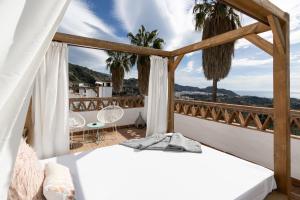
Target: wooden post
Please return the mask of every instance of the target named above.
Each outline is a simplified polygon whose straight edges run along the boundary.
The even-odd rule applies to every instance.
[[[174,61],[174,57],[170,57],[168,61],[168,119],[167,132],[174,132],[174,86],[175,82],[174,78],[175,74],[175,70],[173,70]]]
[[[289,114],[290,104],[290,88],[289,53],[289,19],[287,19],[286,22],[280,25],[279,23],[270,23],[272,29],[273,35],[273,76],[274,98],[273,102],[274,106],[274,170],[278,191],[286,194],[290,194],[290,118]],[[269,20],[278,20],[276,17],[272,16],[268,17]],[[280,34],[276,31],[282,32],[284,38],[278,38]]]
[[[175,71],[177,67],[183,58],[184,56],[184,54],[177,56],[176,60],[174,60],[174,57],[170,57],[168,63],[168,121],[167,132],[174,132],[174,99],[175,81]]]

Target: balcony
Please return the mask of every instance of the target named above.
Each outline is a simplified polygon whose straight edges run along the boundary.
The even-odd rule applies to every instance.
[[[273,123],[274,119],[273,112],[273,108],[259,107],[229,104],[198,101],[192,101],[177,99],[175,101],[175,131],[183,134],[204,144],[246,160],[259,164],[270,169],[274,169],[273,154]],[[72,111],[79,112],[86,118],[87,123],[96,121],[97,112],[108,105],[120,105],[124,110],[124,116],[117,124],[119,130],[115,133],[110,127],[106,127],[102,130],[100,130],[103,137],[99,145],[93,142],[81,143],[82,132],[77,133],[74,139],[78,141],[72,150],[73,152],[89,150],[96,148],[117,144],[128,139],[145,137],[145,129],[135,129],[134,123],[140,112],[145,116],[144,105],[144,98],[140,96],[135,97],[122,97],[100,98],[70,98],[69,104]],[[290,122],[291,130],[291,154],[292,176],[295,184],[299,184],[300,174],[300,166],[295,164],[300,162],[300,111],[291,110],[291,118]],[[92,141],[90,137],[93,133],[85,134],[88,140]],[[260,148],[260,154],[255,153]]]

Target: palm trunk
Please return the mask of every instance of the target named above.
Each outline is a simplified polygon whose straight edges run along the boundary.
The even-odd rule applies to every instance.
[[[217,101],[217,86],[218,80],[214,79],[213,80],[212,95],[212,101],[215,102]]]

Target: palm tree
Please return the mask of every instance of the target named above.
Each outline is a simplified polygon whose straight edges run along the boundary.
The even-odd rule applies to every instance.
[[[202,3],[195,2],[195,7],[194,5],[193,11],[195,18],[195,30],[203,30],[202,40],[221,34],[225,32],[233,30],[241,26],[239,15],[237,15],[233,9],[220,2],[216,0],[203,0]],[[232,59],[234,55],[234,42],[229,42],[229,43],[206,49],[203,50],[202,57],[202,64],[205,77],[209,80],[213,80],[212,95],[212,100],[215,101],[217,100],[217,84],[220,80],[225,78],[229,73],[231,67]]]
[[[158,38],[158,30],[150,31],[152,32],[146,31],[146,30],[144,26],[142,25],[137,34],[133,36],[132,32],[128,33],[128,37],[130,40],[131,44],[133,44],[139,46],[148,47],[158,49],[162,49],[164,43],[164,39]],[[132,55],[131,59],[132,63],[136,63],[137,64],[138,76],[138,82],[139,90],[141,94],[146,95],[148,94],[148,88],[150,69],[150,60],[149,56]]]
[[[123,83],[125,72],[129,72],[132,67],[132,64],[130,59],[131,55],[124,53],[112,51],[107,51],[107,54],[110,56],[106,60],[107,69],[109,70],[112,76],[113,91],[116,93],[120,93],[121,92],[123,87]]]

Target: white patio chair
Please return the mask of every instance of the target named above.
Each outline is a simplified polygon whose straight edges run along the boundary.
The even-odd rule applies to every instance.
[[[70,111],[69,114],[69,126],[71,135],[70,139],[71,149],[73,146],[74,141],[74,137],[73,133],[76,131],[81,130],[84,126],[85,128],[86,121],[84,117],[80,114],[76,112]],[[83,135],[83,143],[84,141],[84,132]]]
[[[98,121],[104,124],[114,124],[113,129],[114,127],[114,131],[118,131],[117,130],[116,122],[120,120],[123,116],[124,114],[124,110],[120,107],[115,105],[111,105],[102,109],[98,112],[97,117]]]

